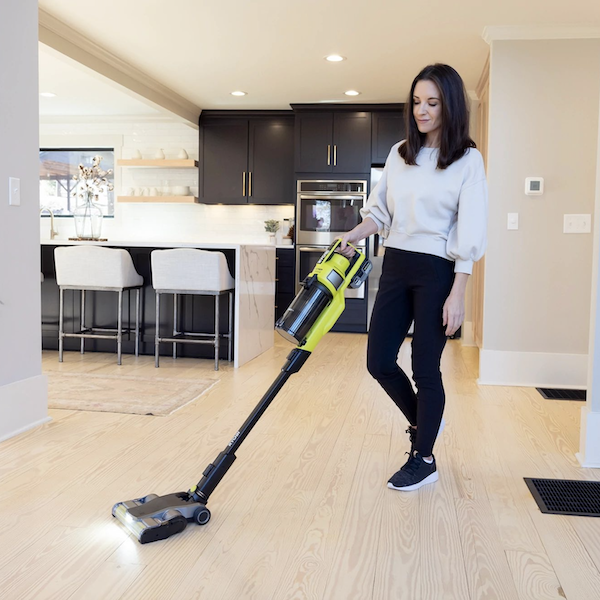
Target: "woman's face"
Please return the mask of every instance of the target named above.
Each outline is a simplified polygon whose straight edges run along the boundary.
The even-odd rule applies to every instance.
[[[418,128],[421,133],[426,134],[426,143],[429,145],[439,145],[442,121],[441,95],[436,84],[429,80],[419,80],[415,87],[413,95],[413,115]]]

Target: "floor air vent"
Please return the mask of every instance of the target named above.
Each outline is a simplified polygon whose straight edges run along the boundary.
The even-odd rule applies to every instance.
[[[523,478],[542,513],[595,517],[600,517],[600,482],[589,481]]]
[[[540,388],[536,388],[541,395],[546,399],[559,400],[563,400],[586,401],[586,390],[568,389]]]

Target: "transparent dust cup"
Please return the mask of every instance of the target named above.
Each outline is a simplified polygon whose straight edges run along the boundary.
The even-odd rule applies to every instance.
[[[282,337],[294,344],[300,344],[305,340],[306,336],[315,322],[332,299],[330,291],[322,284],[318,282],[314,282],[307,288],[305,288],[300,291],[285,312],[275,324],[275,328]]]

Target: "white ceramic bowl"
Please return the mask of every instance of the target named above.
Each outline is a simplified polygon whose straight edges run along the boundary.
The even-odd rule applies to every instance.
[[[176,196],[185,196],[189,195],[190,191],[190,190],[189,186],[174,186],[172,189],[173,194]]]

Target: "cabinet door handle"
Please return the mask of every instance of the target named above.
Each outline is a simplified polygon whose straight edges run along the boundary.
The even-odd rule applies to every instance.
[[[252,172],[250,172],[248,173],[249,177],[249,194],[248,194],[251,198],[252,194]]]
[[[331,164],[331,145],[328,145],[327,148],[327,165],[330,166]]]
[[[243,172],[243,188],[242,195],[245,196],[246,196],[246,172]]]
[[[337,145],[334,145],[334,166],[337,166]]]

